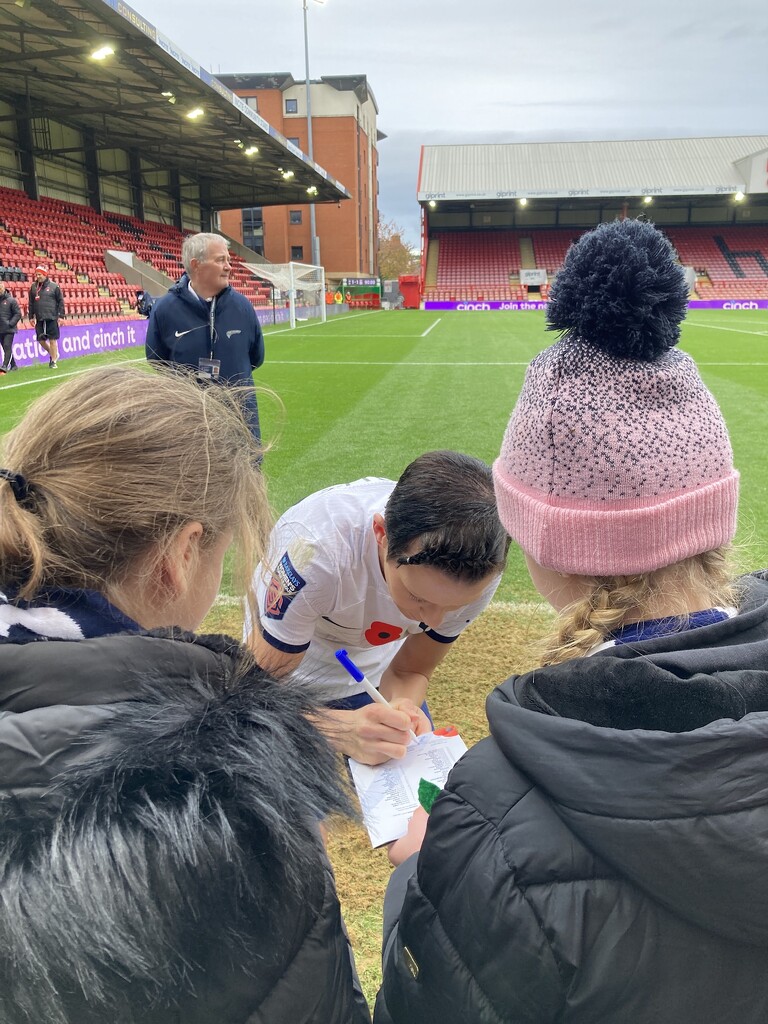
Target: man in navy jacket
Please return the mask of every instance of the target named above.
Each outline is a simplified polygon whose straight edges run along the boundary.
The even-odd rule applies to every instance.
[[[220,234],[199,233],[184,239],[181,256],[186,273],[152,308],[146,338],[146,357],[151,361],[191,368],[201,382],[248,386],[251,392],[246,401],[245,413],[254,436],[260,438],[259,417],[252,372],[264,362],[264,343],[261,328],[254,308],[248,299],[229,285],[231,265],[227,242]]]

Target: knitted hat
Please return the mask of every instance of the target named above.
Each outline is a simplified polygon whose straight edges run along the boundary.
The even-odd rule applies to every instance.
[[[35,267],[35,273],[39,272],[48,273],[48,268],[45,264],[40,264]]]
[[[649,223],[627,219],[601,225],[572,244],[553,286],[547,314],[548,329],[563,332],[560,340],[531,361],[493,470],[500,519],[512,537],[539,565],[568,574],[608,576],[649,572],[730,542],[735,534],[738,484],[728,432],[716,401],[704,385],[691,357],[674,348],[687,307],[687,287],[669,240]]]

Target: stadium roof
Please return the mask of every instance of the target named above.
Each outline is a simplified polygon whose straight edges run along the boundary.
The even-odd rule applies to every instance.
[[[417,192],[419,203],[434,200],[474,200],[520,198],[628,197],[646,195],[673,196],[699,196],[746,192],[768,192],[768,135],[746,137],[587,142],[528,143],[423,147]]]
[[[348,190],[286,139],[238,97],[138,13],[121,0],[0,0],[0,95],[15,107],[19,117],[52,120],[91,131],[97,149],[138,149],[143,158],[162,167],[175,169],[199,183],[207,206],[218,209],[312,202],[308,189],[316,188],[315,201],[336,201],[350,196]],[[115,53],[99,61],[91,58],[92,51],[107,44]],[[186,115],[196,107],[204,112],[194,120]],[[256,146],[258,151],[246,157],[247,148]]]

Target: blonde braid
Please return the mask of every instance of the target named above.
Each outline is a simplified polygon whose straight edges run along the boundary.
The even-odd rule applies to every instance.
[[[590,588],[586,596],[574,602],[563,610],[552,633],[543,640],[543,664],[556,664],[585,655],[608,638],[612,632],[628,622],[658,617],[657,608],[664,607],[663,616],[676,615],[684,618],[690,614],[690,597],[692,593],[704,596],[710,607],[735,605],[739,602],[734,579],[732,547],[727,546],[703,553],[661,569],[641,575],[585,578]]]

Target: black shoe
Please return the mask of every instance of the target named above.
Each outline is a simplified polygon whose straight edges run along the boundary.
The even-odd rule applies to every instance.
[[[52,369],[57,369],[59,364],[55,361],[51,359],[50,361],[49,359],[49,368]]]

